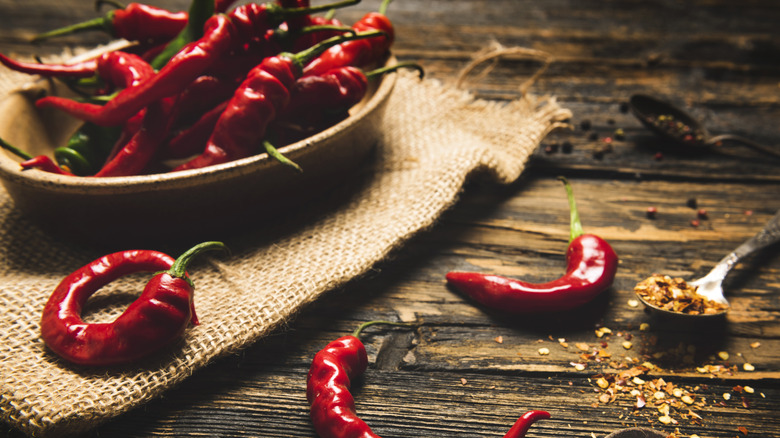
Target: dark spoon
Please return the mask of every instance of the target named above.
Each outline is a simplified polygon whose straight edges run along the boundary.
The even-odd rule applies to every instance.
[[[740,136],[732,134],[725,134],[713,136],[696,120],[683,110],[665,101],[644,94],[634,94],[629,101],[629,106],[632,112],[643,125],[660,136],[672,141],[677,145],[687,148],[687,152],[706,152],[708,148],[715,147],[726,141],[738,143],[764,153],[780,158],[780,149],[770,147]]]

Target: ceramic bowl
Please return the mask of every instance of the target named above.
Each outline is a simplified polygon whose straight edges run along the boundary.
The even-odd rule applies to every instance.
[[[338,184],[345,184],[366,161],[377,141],[381,117],[395,82],[396,74],[387,74],[377,83],[372,85],[364,100],[352,109],[348,118],[324,131],[298,142],[279,148],[281,152],[301,166],[304,172],[298,173],[263,154],[201,169],[141,176],[99,178],[62,176],[37,170],[21,170],[18,158],[5,151],[0,151],[0,179],[21,213],[51,232],[70,238],[101,243],[144,240],[157,241],[177,235],[187,235],[189,239],[207,238],[257,222],[297,205]],[[64,95],[67,88],[55,82],[42,80],[11,93],[0,105],[0,137],[32,155],[49,154],[78,128],[80,122],[55,110],[38,110],[33,103],[40,92]]]

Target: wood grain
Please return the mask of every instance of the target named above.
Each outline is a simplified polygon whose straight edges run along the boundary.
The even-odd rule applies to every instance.
[[[655,271],[692,279],[707,272],[719,259],[757,231],[780,206],[779,163],[738,147],[688,156],[648,133],[623,105],[631,94],[641,92],[665,97],[686,108],[715,133],[732,132],[774,145],[780,144],[780,39],[777,29],[780,11],[774,0],[703,0],[688,2],[619,0],[545,1],[511,0],[395,0],[388,11],[397,26],[396,57],[423,64],[429,77],[451,84],[466,63],[493,42],[545,51],[556,58],[530,92],[554,97],[573,112],[570,129],[551,134],[533,156],[524,175],[514,185],[498,186],[475,179],[440,221],[366,276],[329,293],[272,336],[235,355],[217,361],[162,397],[97,428],[85,436],[147,437],[151,436],[314,437],[303,388],[312,356],[329,341],[348,333],[365,320],[392,319],[416,324],[410,328],[372,328],[365,336],[371,366],[353,388],[359,413],[379,435],[390,437],[500,437],[528,409],[548,409],[553,417],[534,426],[529,437],[601,437],[622,427],[648,426],[684,437],[780,437],[780,296],[780,254],[774,246],[737,265],[725,284],[733,307],[725,323],[702,326],[686,326],[652,316],[633,304],[635,283]],[[479,270],[541,282],[561,274],[568,235],[568,208],[558,174],[571,178],[585,229],[609,240],[622,260],[612,289],[585,307],[564,314],[512,316],[486,311],[446,285],[443,276],[450,270]],[[27,40],[36,33],[96,16],[91,1],[0,0],[0,51],[21,56],[44,55],[109,41],[103,36],[91,34],[31,45]],[[656,365],[643,379],[662,379],[692,391],[707,402],[692,408],[702,419],[693,422],[684,410],[670,414],[679,424],[662,425],[656,408],[635,409],[636,400],[625,394],[608,403],[599,402],[597,379],[646,361]],[[500,100],[517,98],[520,84],[539,68],[539,61],[509,56],[467,85],[478,97]],[[366,0],[337,14],[347,23],[378,7],[379,0]],[[173,9],[186,9],[188,1],[156,0],[150,3]],[[604,356],[585,360],[578,344]],[[607,326],[613,333],[598,338],[598,328]],[[653,220],[645,214],[651,205],[659,211]],[[718,364],[728,368],[728,372],[705,371]],[[697,219],[697,208],[707,209],[707,219]],[[5,425],[2,436],[20,436]],[[603,150],[607,136],[613,140],[609,151]]]

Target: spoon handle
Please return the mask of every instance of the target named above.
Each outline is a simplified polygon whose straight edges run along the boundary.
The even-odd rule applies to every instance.
[[[780,149],[774,148],[734,134],[723,134],[721,135],[715,136],[707,140],[708,144],[712,145],[722,141],[733,141],[752,148],[755,150],[780,158]]]
[[[778,211],[759,232],[738,247],[730,254],[725,257],[717,264],[726,264],[728,269],[744,257],[756,251],[774,243],[780,241],[780,211]]]

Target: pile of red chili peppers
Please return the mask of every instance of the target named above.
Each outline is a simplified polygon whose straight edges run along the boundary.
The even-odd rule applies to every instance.
[[[371,321],[362,324],[350,335],[339,338],[329,343],[315,355],[308,374],[307,385],[307,399],[311,407],[310,412],[312,423],[318,435],[322,438],[379,438],[364,421],[357,416],[354,399],[350,392],[351,382],[364,373],[368,365],[368,360],[365,346],[359,339],[359,335],[366,327],[376,324],[400,324],[383,321]],[[527,412],[518,419],[503,438],[522,438],[536,420],[551,418],[547,411],[533,410]]]
[[[126,49],[105,54],[93,60],[68,65],[21,62],[0,55],[0,63],[19,72],[59,78],[83,96],[77,99],[54,96],[41,97],[35,104],[41,108],[55,108],[85,122],[82,128],[52,156],[31,156],[1,140],[0,145],[22,157],[22,169],[34,168],[64,175],[103,177],[126,176],[201,168],[264,153],[299,171],[298,165],[282,155],[276,148],[320,131],[344,119],[350,109],[366,95],[371,70],[384,63],[394,38],[393,25],[384,13],[390,0],[384,0],[381,8],[348,26],[331,17],[315,14],[356,4],[361,0],[340,0],[313,7],[305,0],[277,0],[272,3],[247,3],[232,8],[233,0],[193,0],[188,11],[169,11],[140,3],[118,4],[103,17],[39,35],[37,39],[52,38],[70,33],[97,30],[135,43]]]

